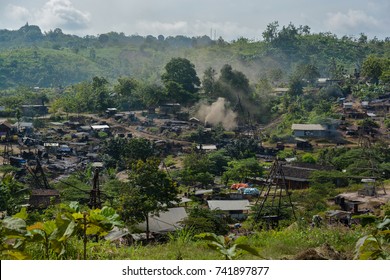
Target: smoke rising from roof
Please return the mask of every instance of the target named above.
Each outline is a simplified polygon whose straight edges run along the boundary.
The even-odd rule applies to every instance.
[[[220,124],[227,130],[231,130],[237,127],[237,123],[236,119],[238,115],[228,107],[229,103],[224,98],[220,97],[215,102],[210,105],[202,104],[199,109],[196,115],[200,120],[204,122],[212,125],[216,125]]]

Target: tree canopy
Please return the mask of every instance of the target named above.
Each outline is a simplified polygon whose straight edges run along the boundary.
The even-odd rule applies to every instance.
[[[192,64],[188,59],[179,57],[177,58],[172,58],[165,66],[165,72],[161,76],[162,81],[168,93],[168,97],[173,101],[181,103],[187,103],[194,100],[198,91],[200,85],[200,81],[197,75],[194,64]]]
[[[149,223],[148,218],[149,214],[156,214],[161,211],[165,211],[177,201],[178,190],[175,183],[172,180],[166,173],[159,169],[160,161],[156,159],[150,158],[145,161],[140,160],[134,163],[129,173],[129,181],[123,188],[120,197],[121,204],[120,211],[123,219],[128,222],[139,222],[146,221],[147,229],[147,234],[149,231]]]

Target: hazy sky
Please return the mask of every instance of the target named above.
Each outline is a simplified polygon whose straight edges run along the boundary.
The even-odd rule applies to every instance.
[[[37,25],[44,31],[52,30],[58,27],[62,29],[64,33],[76,34],[81,36],[102,34],[110,31],[123,32],[127,35],[137,34],[142,35],[160,35],[169,36],[180,35],[193,36],[212,35],[221,36],[228,41],[242,37],[257,40],[262,39],[261,35],[269,22],[278,21],[280,26],[287,25],[291,22],[296,26],[303,25],[308,25],[314,33],[329,31],[340,36],[346,35],[358,37],[363,32],[371,38],[375,36],[381,39],[390,36],[390,0],[236,0],[120,0],[110,0],[106,1],[90,0],[0,0],[0,29],[18,29],[26,23]]]

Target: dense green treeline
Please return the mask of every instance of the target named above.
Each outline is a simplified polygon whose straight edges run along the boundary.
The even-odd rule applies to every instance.
[[[310,27],[296,27],[292,24],[280,28],[275,22],[270,24],[264,32],[262,41],[250,41],[244,37],[228,43],[222,39],[212,40],[208,36],[190,38],[185,36],[167,37],[161,35],[157,37],[133,35],[127,36],[122,33],[111,32],[97,36],[89,36],[81,37],[65,34],[59,29],[43,33],[38,26],[26,25],[15,31],[0,30],[0,88],[4,89],[18,86],[61,87],[87,80],[95,76],[103,76],[113,81],[121,76],[129,76],[154,83],[159,81],[165,64],[173,57],[185,57],[195,64],[197,73],[202,73],[208,68],[220,69],[226,64],[232,65],[234,69],[242,71],[253,83],[276,69],[282,70],[281,81],[286,81],[290,73],[300,64],[315,64],[321,76],[330,76],[333,63],[342,66],[347,74],[353,74],[355,69],[359,70],[364,59],[371,54],[381,57],[388,57],[390,53],[390,44],[387,40],[369,39],[363,34],[358,38],[344,36],[340,38],[330,33],[310,34]]]

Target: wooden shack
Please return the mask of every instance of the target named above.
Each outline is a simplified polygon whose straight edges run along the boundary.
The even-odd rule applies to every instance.
[[[32,208],[39,208],[41,209],[46,208],[51,205],[60,203],[60,194],[58,190],[50,189],[33,189],[30,196],[29,203]]]

